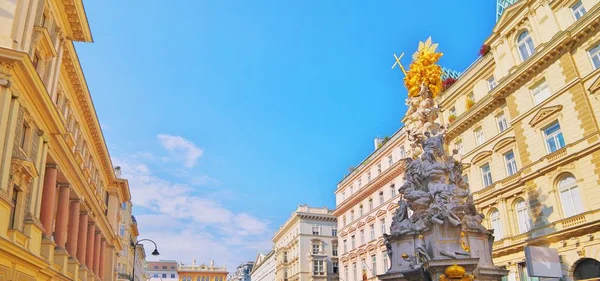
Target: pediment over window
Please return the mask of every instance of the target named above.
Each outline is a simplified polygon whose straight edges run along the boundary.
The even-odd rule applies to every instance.
[[[352,253],[347,257],[350,259],[355,259],[357,257],[356,253]]]
[[[556,106],[551,106],[542,108],[537,111],[539,112],[537,112],[529,123],[532,127],[535,127],[545,120],[554,116],[559,112],[562,110],[563,106],[561,105],[554,105]]]
[[[362,221],[357,224],[357,228],[360,228],[364,226],[365,224],[366,223]]]
[[[356,228],[354,227],[350,227],[348,231],[350,233],[352,233],[356,231]]]
[[[379,210],[376,214],[377,218],[378,217],[382,216],[386,214],[386,210]]]
[[[471,164],[469,163],[462,163],[462,169],[463,171],[469,169],[471,166]]]
[[[600,75],[593,83],[588,90],[589,90],[590,94],[595,94],[599,92],[600,92]]]
[[[506,26],[510,24],[511,20],[514,20],[521,10],[527,6],[525,5],[527,1],[519,1],[515,3],[512,4],[503,11],[501,16],[498,20],[493,30],[494,33],[497,33],[504,29]]]
[[[11,164],[11,176],[13,184],[18,186],[23,189],[28,189],[30,182],[35,178],[39,176],[39,175],[34,163],[28,159],[17,158],[13,158]]]
[[[515,137],[507,137],[500,140],[494,145],[493,150],[495,152],[497,152],[502,149],[515,142]]]
[[[373,216],[368,216],[365,221],[367,223],[371,222],[375,220],[375,217]]]
[[[372,252],[376,250],[376,246],[372,244],[368,245],[366,249],[368,252]]]
[[[480,162],[481,162],[486,159],[492,155],[492,151],[482,151],[473,157],[471,161],[472,164],[476,164]]]
[[[348,233],[344,231],[340,233],[339,234],[340,237],[344,237],[347,236]]]
[[[388,211],[391,211],[395,210],[398,206],[398,204],[396,203],[390,203],[388,207],[387,208]]]
[[[358,255],[361,256],[365,255],[366,253],[365,249],[359,249],[357,252]]]

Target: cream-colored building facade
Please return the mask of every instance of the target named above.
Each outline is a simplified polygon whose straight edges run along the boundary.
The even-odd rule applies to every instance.
[[[0,0],[0,280],[117,280],[117,253],[125,247],[117,236],[121,213],[119,205],[131,199],[127,180],[118,178],[115,174],[73,42],[93,42],[82,0]]]
[[[375,139],[375,151],[353,170],[339,183],[335,192],[336,200],[336,208],[333,214],[337,217],[338,225],[338,250],[340,258],[340,279],[346,281],[358,281],[363,279],[363,270],[366,271],[368,280],[377,280],[376,275],[386,272],[390,265],[383,239],[383,234],[389,232],[394,211],[399,207],[397,203],[400,198],[398,189],[403,183],[404,165],[402,159],[407,157],[405,143],[407,134],[401,129],[383,143],[380,139]]]
[[[529,245],[558,248],[565,280],[578,280],[600,275],[600,120],[600,32],[600,3],[595,0],[516,1],[505,9],[485,43],[492,50],[474,62],[453,85],[440,95],[440,103],[443,113],[440,122],[448,124],[447,139],[450,148],[457,148],[462,156],[465,177],[468,181],[478,208],[486,217],[485,225],[494,231],[493,255],[495,264],[510,270],[508,281],[525,281],[529,279],[524,261],[524,247]],[[456,115],[456,120],[449,122],[449,115]]]
[[[299,205],[288,220],[278,229],[273,238],[275,262],[275,277],[277,281],[307,281],[311,280],[330,281],[338,281],[338,260],[336,251],[337,247],[337,228],[336,217],[332,215],[332,211],[326,208],[317,208],[304,205]]]
[[[272,249],[268,254],[258,253],[254,263],[254,265],[250,274],[252,281],[276,281],[275,274],[276,265],[275,262],[275,253]]]

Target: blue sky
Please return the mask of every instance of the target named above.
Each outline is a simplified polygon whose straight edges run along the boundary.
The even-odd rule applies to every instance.
[[[230,270],[241,262],[254,259],[257,251],[269,251],[272,234],[299,204],[335,207],[333,190],[351,165],[356,165],[373,151],[373,137],[392,135],[401,125],[406,95],[399,69],[389,69],[394,62],[393,53],[407,52],[404,62],[406,66],[419,41],[431,36],[444,54],[440,62],[445,67],[462,71],[475,60],[480,46],[491,33],[495,20],[495,1],[328,1],[318,0],[201,1],[107,0],[103,1],[84,1],[95,43],[77,44],[79,55],[114,164],[122,166],[124,175],[130,181],[141,237],[154,239],[158,244],[162,259],[177,259],[189,264],[194,257],[199,263],[214,259],[216,264],[227,263]]]

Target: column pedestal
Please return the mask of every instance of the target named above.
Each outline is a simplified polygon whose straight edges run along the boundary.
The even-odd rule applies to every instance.
[[[50,239],[46,237],[42,238],[40,254],[44,258],[51,264],[54,262],[54,255],[56,244]]]
[[[78,270],[79,271],[78,276],[82,281],[87,281],[88,279],[88,274],[89,272],[87,268],[84,264],[80,264]]]
[[[63,274],[63,275],[67,275],[67,269],[69,260],[69,256],[66,250],[67,249],[57,247],[55,250],[54,255],[54,266],[56,267],[57,271]]]
[[[79,270],[79,266],[80,266],[79,262],[74,258],[72,257],[68,259],[67,272],[67,276],[71,277],[72,275],[72,280],[78,280]]]

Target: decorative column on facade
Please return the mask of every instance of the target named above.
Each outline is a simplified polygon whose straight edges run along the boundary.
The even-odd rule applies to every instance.
[[[80,213],[80,199],[76,199],[71,201],[70,206],[70,210],[68,228],[67,247],[67,251],[71,257],[75,258],[77,254],[78,240],[79,225]]]
[[[100,258],[100,252],[101,242],[102,236],[100,231],[96,231],[95,233],[94,246],[94,257],[93,268],[93,272],[97,275],[99,274]]]
[[[77,245],[77,252],[76,256],[81,265],[86,265],[86,249],[88,237],[87,239],[88,232],[87,229],[88,225],[87,223],[88,219],[88,215],[86,211],[82,211],[79,216],[78,236]]]
[[[95,230],[95,226],[94,222],[89,222],[87,227],[86,260],[86,266],[91,272],[93,269],[94,260]]]
[[[106,242],[104,238],[101,239],[99,258],[99,270],[98,274],[101,280],[104,280],[104,275],[105,252]]]
[[[41,223],[44,229],[43,232],[44,237],[50,239],[52,236],[52,228],[54,216],[54,209],[56,197],[56,184],[57,176],[58,172],[57,165],[53,164],[47,164],[44,178],[42,198],[41,209],[40,215]]]
[[[56,243],[58,248],[66,248],[69,213],[69,206],[70,186],[67,184],[59,184],[57,212],[56,214],[55,235],[54,233]]]

